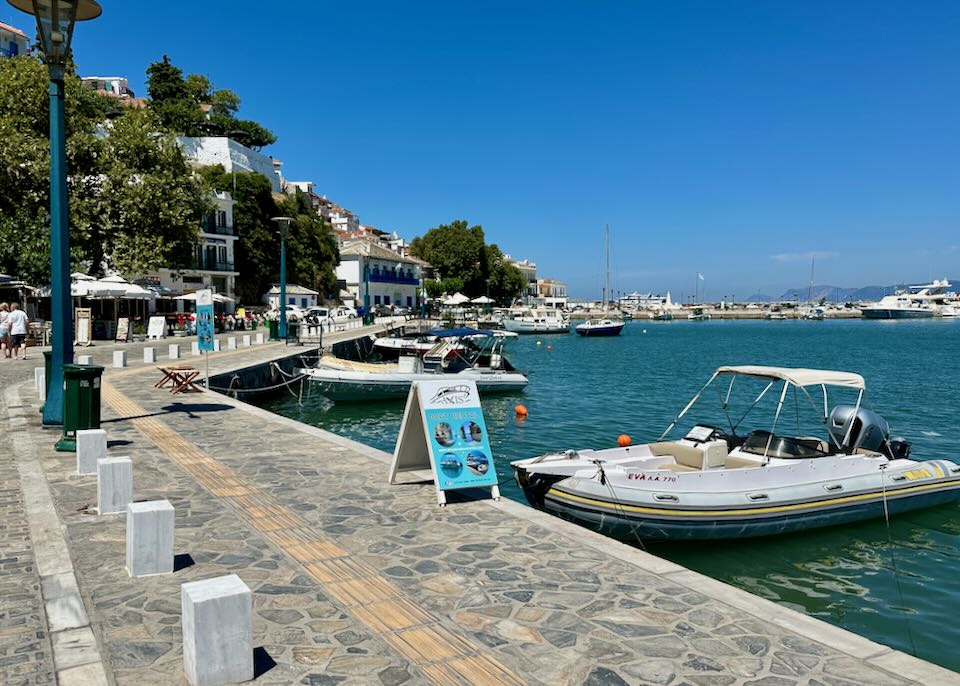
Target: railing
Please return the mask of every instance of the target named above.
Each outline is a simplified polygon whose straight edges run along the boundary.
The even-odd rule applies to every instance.
[[[235,231],[233,226],[221,226],[211,223],[205,223],[202,227],[203,232],[211,234],[226,235],[235,235]]]
[[[371,272],[369,276],[369,282],[388,283],[412,285],[419,285],[419,279],[413,276],[397,275],[391,272]]]
[[[195,269],[211,271],[223,271],[230,272],[234,271],[234,263],[231,261],[224,261],[212,260],[204,258],[194,258],[193,267]]]

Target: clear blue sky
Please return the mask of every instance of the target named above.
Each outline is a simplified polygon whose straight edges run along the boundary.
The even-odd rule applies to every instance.
[[[362,222],[412,237],[437,224],[461,217],[483,225],[489,239],[514,256],[535,259],[542,274],[567,280],[572,295],[600,297],[603,224],[610,223],[614,289],[692,291],[695,272],[704,272],[708,295],[779,291],[808,283],[811,253],[817,253],[817,282],[846,286],[893,283],[960,274],[960,2],[818,1],[797,3],[758,1],[409,2],[297,3],[225,1],[147,3],[104,0],[104,16],[77,29],[74,52],[82,74],[126,75],[140,95],[147,64],[165,53],[186,72],[201,72],[242,97],[241,115],[261,121],[280,137],[267,151],[283,161],[286,178],[317,181],[319,191],[359,213]],[[28,29],[26,18],[3,3],[0,19]]]

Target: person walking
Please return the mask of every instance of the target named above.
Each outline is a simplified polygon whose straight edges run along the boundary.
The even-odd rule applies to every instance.
[[[14,302],[9,304],[9,313],[7,319],[11,340],[11,346],[14,359],[26,359],[26,350],[27,326],[29,321],[25,313],[19,309],[18,303]],[[21,348],[23,354],[21,358],[20,354]]]
[[[11,355],[11,351],[10,347],[11,343],[9,333],[9,304],[4,302],[0,304],[0,354],[4,358],[10,359]]]

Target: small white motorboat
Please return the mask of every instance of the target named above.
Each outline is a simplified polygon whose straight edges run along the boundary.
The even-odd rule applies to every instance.
[[[521,334],[536,334],[569,333],[569,319],[561,310],[545,308],[526,309],[512,310],[502,321],[503,327],[506,331]]]
[[[610,319],[592,319],[575,326],[575,330],[577,334],[590,337],[607,336],[616,336],[620,334],[626,324],[623,321]]]
[[[698,307],[692,312],[687,315],[687,319],[691,321],[708,321],[712,319],[711,315],[703,310],[703,308]]]
[[[910,460],[910,444],[901,439],[892,439],[885,419],[862,406],[865,387],[861,375],[845,372],[754,366],[720,367],[655,443],[600,450],[571,450],[513,462],[516,480],[533,506],[614,535],[652,539],[719,539],[771,535],[862,520],[957,501],[960,497],[960,465],[946,459]],[[721,409],[731,425],[729,431],[707,423],[697,423],[678,441],[663,440],[713,383],[721,378],[730,380],[728,388],[720,390]],[[796,400],[799,426],[799,403],[809,400],[828,430],[826,438],[776,432],[790,390]],[[777,387],[779,397],[771,429],[738,434],[739,425],[771,389]],[[738,421],[731,420],[731,394],[737,379],[759,380],[763,387]],[[827,386],[858,390],[855,404],[838,405],[828,412]],[[822,405],[806,390],[822,391]]]
[[[413,381],[434,380],[441,378],[452,380],[474,380],[480,393],[522,391],[528,383],[527,377],[512,366],[502,353],[504,342],[514,336],[505,332],[463,328],[448,330],[433,330],[437,340],[433,347],[422,356],[412,355],[400,357],[397,364],[357,362],[323,355],[316,366],[299,370],[320,394],[336,401],[351,401],[388,398],[405,398]]]

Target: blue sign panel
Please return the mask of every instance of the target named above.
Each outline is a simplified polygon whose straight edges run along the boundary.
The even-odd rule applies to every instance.
[[[214,352],[214,338],[215,334],[214,325],[214,310],[212,298],[212,291],[208,289],[204,289],[196,292],[196,327],[198,338],[198,347],[201,352]]]
[[[432,409],[425,411],[428,433],[438,488],[442,490],[495,486],[498,482],[488,435],[482,411],[479,407]]]

